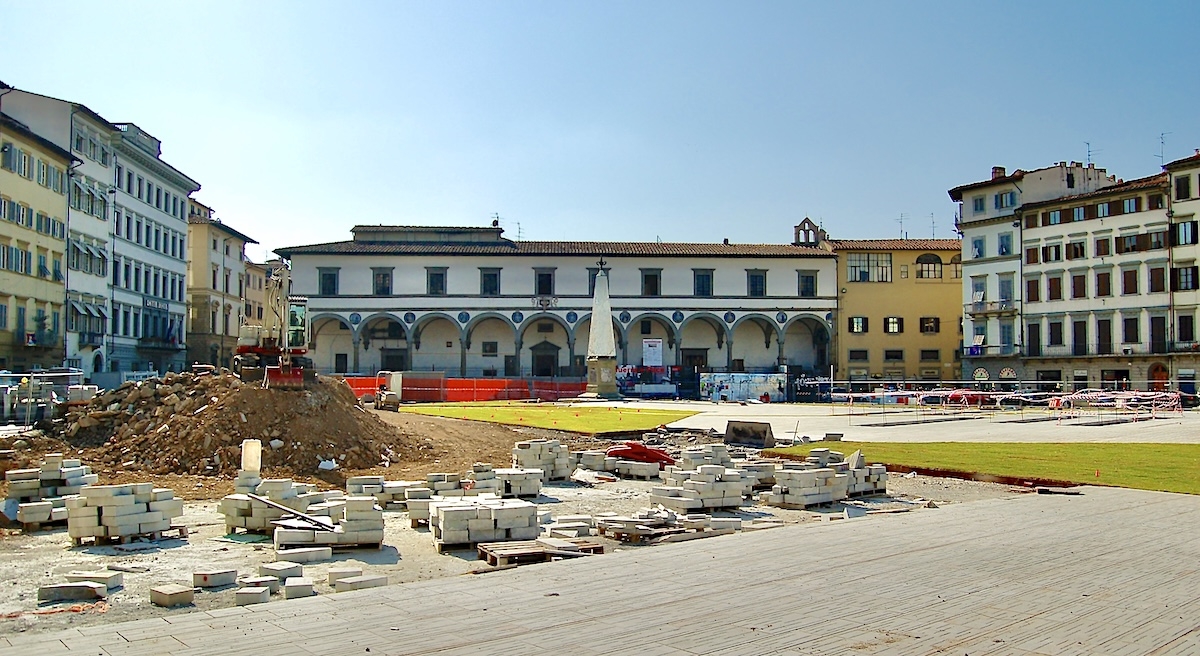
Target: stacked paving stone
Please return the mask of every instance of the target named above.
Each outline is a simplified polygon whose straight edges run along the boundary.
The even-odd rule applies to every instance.
[[[369,546],[378,547],[384,541],[384,518],[383,511],[373,496],[352,496],[339,501],[340,511],[330,510],[330,525],[332,530],[324,530],[288,527],[276,527],[273,534],[274,543],[277,550],[287,546],[306,547],[327,545],[346,546]],[[295,556],[286,556],[294,560]],[[282,552],[289,554],[296,552]]]
[[[407,488],[405,492],[406,505],[410,521],[413,528],[417,527],[418,522],[428,522],[430,517],[429,506],[434,496],[431,488],[423,487]]]
[[[46,454],[40,468],[10,470],[4,473],[9,485],[7,497],[18,502],[17,520],[24,524],[39,524],[67,520],[66,498],[78,494],[83,486],[96,484],[99,477],[77,459],[66,459],[59,453]]]
[[[499,494],[503,492],[504,482],[499,476],[500,470],[494,470],[490,463],[475,463],[466,475],[467,480],[472,481],[467,494],[494,493]]]
[[[150,535],[171,529],[171,519],[183,514],[183,501],[175,498],[172,490],[164,488],[154,488],[152,483],[136,483],[123,485],[85,486],[80,491],[80,496],[68,498],[66,502],[69,536],[76,540],[83,538],[125,538],[142,535]]]
[[[776,483],[769,492],[760,493],[759,502],[782,507],[801,507],[843,500],[849,496],[886,492],[887,473],[885,466],[877,464],[867,466],[860,451],[856,451],[847,459],[841,453],[824,448],[812,449],[803,463],[786,463],[775,472]]]
[[[728,467],[732,467],[734,463],[729,453],[727,445],[721,444],[709,444],[687,447],[682,451],[677,461],[677,465],[686,470],[693,470],[702,465],[722,465]]]
[[[346,479],[346,492],[348,496],[373,496],[385,510],[392,503],[404,504],[405,499],[405,490],[411,487],[422,486],[422,483],[410,481],[386,481],[383,476],[357,476]]]
[[[745,495],[750,493],[756,480],[754,476],[740,470],[728,468],[722,465],[701,465],[695,470],[687,470],[674,466],[668,466],[661,472],[665,486],[652,488],[651,500],[669,509],[680,512],[704,509],[739,507]]]
[[[585,450],[587,451],[570,452],[570,458],[573,466],[593,471],[598,471],[615,472],[617,467],[618,458],[607,455],[606,451],[598,450]]]
[[[495,470],[495,475],[499,484],[498,491],[502,497],[537,497],[540,493],[544,472],[540,469],[505,468]]]
[[[502,499],[489,494],[472,497],[432,500],[429,505],[431,531],[438,546],[514,540],[535,540],[540,535],[540,527],[537,522],[537,505],[518,499]]]
[[[224,497],[219,504],[219,510],[225,517],[227,532],[233,532],[237,527],[252,532],[268,532],[272,527],[271,521],[282,518],[286,512],[253,500],[245,493],[236,493]],[[315,486],[310,484],[296,483],[289,479],[264,479],[250,492],[296,511],[307,512],[313,504],[322,504],[329,500],[325,493],[315,491]]]
[[[544,481],[567,479],[573,470],[569,449],[558,440],[547,440],[541,439],[517,442],[512,452],[513,458],[513,467],[524,469],[541,469],[544,473]]]
[[[742,529],[742,521],[737,518],[714,518],[707,514],[697,513],[678,513],[669,509],[660,508],[656,509],[643,509],[627,517],[617,516],[596,516],[595,525],[600,535],[605,535],[619,540],[639,542],[643,539],[662,539],[671,540],[669,536],[687,533],[696,534],[690,537],[705,537],[731,533]]]
[[[658,463],[650,463],[627,460],[617,460],[615,470],[619,474],[626,477],[647,479],[658,477],[660,472],[660,467]]]

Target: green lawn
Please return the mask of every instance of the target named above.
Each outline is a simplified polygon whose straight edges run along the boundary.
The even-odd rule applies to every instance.
[[[649,431],[657,427],[696,414],[691,412],[581,405],[566,406],[544,403],[539,404],[512,402],[489,402],[485,403],[461,403],[402,405],[400,410],[404,412],[445,417],[560,430],[592,435],[637,431]]]
[[[776,450],[783,453],[805,455],[815,446],[827,446],[848,455],[856,449],[862,449],[867,462],[922,468],[949,470],[1022,478],[1040,478],[1084,484],[1098,484],[1139,489],[1200,494],[1200,445],[1151,443],[1133,444],[1101,443],[980,443],[950,442],[922,443],[862,442],[831,442]]]

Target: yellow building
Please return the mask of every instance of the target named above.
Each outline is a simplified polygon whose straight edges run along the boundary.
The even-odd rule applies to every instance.
[[[186,342],[189,362],[229,366],[235,351],[239,328],[245,319],[248,291],[246,282],[249,272],[244,247],[258,242],[216,219],[212,209],[192,199],[188,199],[188,263],[187,292],[189,308]]]
[[[837,380],[851,380],[856,390],[870,389],[875,386],[905,383],[927,387],[958,379],[961,338],[961,241],[956,239],[882,239],[878,240],[830,240],[829,244],[838,256],[838,326],[836,332]]]
[[[34,133],[22,122],[0,113],[0,369],[27,371],[61,365],[65,356],[63,314],[65,295],[64,257],[66,226],[62,218],[67,214],[68,169],[75,160],[70,153]]]
[[[245,291],[245,303],[243,323],[261,325],[264,313],[265,291],[265,284],[267,276],[267,267],[263,264],[255,263],[247,259],[245,265],[246,286]]]

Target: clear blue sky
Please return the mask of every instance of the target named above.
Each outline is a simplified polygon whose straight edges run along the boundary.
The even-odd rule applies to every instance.
[[[805,215],[821,220],[834,238],[897,237],[902,212],[909,237],[929,237],[932,213],[939,237],[953,237],[948,188],[988,177],[991,165],[1030,169],[1062,160],[1084,160],[1090,140],[1096,164],[1126,179],[1158,172],[1159,134],[1166,131],[1166,159],[1190,155],[1200,144],[1195,50],[1196,5],[1188,2],[322,2],[0,2],[0,80],[19,88],[82,102],[112,121],[132,121],[164,141],[164,158],[203,184],[196,197],[267,248],[348,239],[352,224],[486,225],[497,212],[511,238],[546,239],[784,242]]]

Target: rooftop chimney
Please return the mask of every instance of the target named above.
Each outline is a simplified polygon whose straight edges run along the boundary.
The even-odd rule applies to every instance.
[[[995,180],[999,178],[1005,177],[1006,173],[1005,167],[1001,166],[993,166],[991,179]]]
[[[730,243],[729,238],[724,238],[723,240],[723,244],[725,245],[729,245]]]

